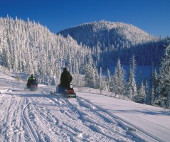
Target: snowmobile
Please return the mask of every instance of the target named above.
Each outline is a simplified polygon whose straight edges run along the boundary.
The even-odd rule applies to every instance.
[[[38,86],[38,83],[35,81],[31,81],[33,82],[28,82],[27,84],[27,88],[31,90],[32,91],[36,91]]]
[[[72,85],[71,83],[69,88],[65,88],[60,85],[59,84],[56,88],[56,92],[58,93],[60,93],[66,98],[76,98],[76,93],[75,93],[73,88]]]

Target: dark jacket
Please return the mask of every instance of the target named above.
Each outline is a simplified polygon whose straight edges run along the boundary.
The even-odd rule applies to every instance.
[[[60,85],[65,88],[69,88],[70,86],[70,82],[72,81],[72,77],[70,73],[66,70],[64,70],[61,75],[60,81]]]
[[[37,81],[35,77],[31,76],[32,77],[29,77],[27,84],[27,86],[30,86],[32,84],[37,85]]]

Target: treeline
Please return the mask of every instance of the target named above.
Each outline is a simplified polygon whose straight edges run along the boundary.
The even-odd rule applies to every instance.
[[[0,65],[5,67],[12,71],[21,72],[25,72],[29,74],[34,74],[38,77],[39,82],[49,84],[59,77],[64,66],[68,67],[72,73],[77,73],[81,72],[82,68],[86,63],[86,59],[88,54],[90,54],[89,50],[85,47],[78,45],[76,41],[69,36],[65,38],[60,35],[56,35],[52,33],[45,27],[44,27],[38,23],[32,22],[28,19],[26,22],[22,20],[16,18],[15,20],[7,16],[6,18],[0,18]]]
[[[136,63],[139,65],[147,65],[157,67],[159,66],[160,62],[164,52],[165,47],[168,45],[167,39],[160,39],[160,40],[149,42],[132,46],[128,48],[116,48],[118,47],[113,45],[109,47],[101,47],[101,44],[99,43],[98,42],[97,46],[92,48],[91,50],[93,58],[97,66],[102,68],[105,69],[109,68],[109,66],[114,66],[117,62],[118,59],[120,59],[122,65],[129,65],[130,59],[133,55],[135,55]],[[103,50],[100,49],[102,48]]]
[[[122,97],[128,98],[133,101],[140,103],[143,103],[153,105],[157,105],[166,108],[170,108],[170,39],[166,42],[169,43],[165,48],[164,56],[162,57],[161,62],[159,68],[159,70],[157,71],[153,69],[149,80],[142,80],[137,84],[135,79],[136,73],[136,63],[135,56],[133,56],[130,60],[130,68],[128,73],[128,77],[126,80],[125,76],[126,72],[125,71],[122,67],[120,60],[118,59],[113,76],[110,72],[107,68],[107,73],[105,77],[102,76],[102,69],[100,68],[99,74],[97,70],[97,68],[93,65],[96,63],[92,63],[92,59],[89,59],[89,61],[85,69],[85,76],[86,86],[103,90],[111,91],[114,95],[118,95]]]

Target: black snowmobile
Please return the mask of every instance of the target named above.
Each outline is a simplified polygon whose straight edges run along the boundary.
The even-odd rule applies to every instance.
[[[72,86],[72,85],[71,83],[69,88],[61,87],[63,86],[59,85],[56,87],[56,91],[57,93],[61,93],[65,98],[76,98],[76,94]]]
[[[33,91],[37,90],[38,84],[36,78],[35,80],[35,76],[34,78],[32,74],[31,76],[28,80],[27,84],[27,88],[31,90],[32,91]]]
[[[76,93],[75,93],[71,83],[72,79],[72,77],[70,73],[65,66],[63,69],[63,71],[60,78],[60,86],[59,84],[56,88],[56,93],[61,93],[64,97],[69,98],[76,98]]]

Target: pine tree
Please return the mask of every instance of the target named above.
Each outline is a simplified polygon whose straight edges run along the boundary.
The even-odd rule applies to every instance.
[[[118,59],[117,65],[115,69],[115,71],[113,76],[112,85],[111,87],[113,92],[117,93],[115,94],[124,95],[125,93],[125,78],[124,80],[125,76],[125,72],[123,68],[121,66],[120,60]]]
[[[154,71],[152,71],[152,73],[150,81],[150,89],[149,93],[151,98],[151,100],[150,104],[153,105],[154,105],[154,104],[156,97],[156,93],[157,79],[158,79],[157,76],[158,76],[156,70]]]
[[[111,77],[109,69],[107,69],[106,76],[106,82],[105,80],[106,84],[106,88],[109,89],[106,91],[110,91],[111,81]]]
[[[87,87],[91,87],[94,88],[95,86],[96,81],[95,77],[95,73],[92,63],[92,59],[89,55],[88,62],[85,66],[84,75],[85,73],[85,79],[86,85]]]
[[[163,58],[161,62],[160,68],[160,72],[158,76],[158,88],[157,86],[156,91],[158,94],[158,100],[160,103],[158,104],[162,107],[170,108],[170,43],[165,50],[165,53]]]
[[[138,95],[134,97],[134,101],[140,103],[145,103],[146,94],[145,90],[145,86],[143,85],[143,81],[142,81],[138,91]]]
[[[100,67],[99,82],[100,87],[99,88],[101,93],[101,90],[104,90],[105,86],[103,85],[105,85],[102,75],[102,68]]]
[[[145,89],[145,95],[146,93],[145,102],[147,104],[151,104],[151,96],[148,90],[148,81],[146,80],[144,85]]]
[[[98,70],[95,66],[93,72],[94,78],[93,76],[94,80],[94,88],[99,89],[100,87],[100,76],[98,72]]]
[[[126,94],[128,97],[129,98],[132,100],[133,92],[132,87],[127,85],[128,86],[126,92]]]
[[[133,56],[130,62],[130,69],[128,81],[127,89],[128,91],[127,90],[128,94],[128,97],[133,100],[133,99],[137,94],[137,90],[135,78],[136,65],[135,61],[136,63],[135,58],[134,56]]]

